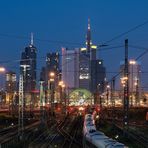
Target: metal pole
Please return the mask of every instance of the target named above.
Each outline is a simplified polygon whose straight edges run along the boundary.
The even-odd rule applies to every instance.
[[[99,88],[100,84],[97,85],[97,86],[96,99],[96,104],[99,104]]]
[[[45,122],[45,101],[44,94],[43,85],[44,81],[41,80],[40,83],[40,114],[41,124],[43,125]]]
[[[115,78],[113,77],[111,84],[111,92],[112,106],[112,124],[114,128],[115,122],[115,95],[114,97],[115,91]]]
[[[25,96],[24,89],[24,85],[26,82],[26,71],[27,67],[31,67],[28,65],[21,65],[21,66],[23,69],[23,76],[22,74],[20,75],[19,84],[19,114],[18,121],[19,119],[18,124],[19,124],[18,131],[18,135],[21,141],[23,139],[24,125],[24,116],[25,102]]]
[[[65,112],[64,110],[66,116],[67,112],[67,103],[66,92],[66,88],[64,86],[64,98],[65,106],[64,104],[65,108]]]
[[[55,92],[54,87],[54,81],[50,81],[50,85],[51,95],[51,115],[54,116],[54,90]]]
[[[62,87],[63,86],[59,85],[59,92],[60,98],[59,96],[60,100],[60,105],[62,105]]]
[[[29,69],[30,65],[21,65],[21,66],[23,69],[23,92],[24,90],[23,98],[24,96],[23,104],[24,102],[23,107],[24,112],[25,111],[26,103],[26,72],[28,67]]]
[[[129,117],[128,119],[129,104],[129,92],[128,77],[128,64],[129,66],[128,61],[128,39],[126,39],[125,42],[125,56],[124,71],[125,84],[124,91],[124,117],[123,122],[124,134],[127,129],[128,131]]]
[[[107,87],[107,95],[106,93],[107,99],[107,108],[109,104],[109,91]]]
[[[136,87],[136,107],[140,106],[139,105],[139,80],[137,78]]]
[[[18,135],[21,140],[23,139],[23,135],[24,125],[23,119],[24,121],[24,99],[23,84],[23,75],[20,75],[19,86],[19,111],[18,124],[19,124],[18,129]]]

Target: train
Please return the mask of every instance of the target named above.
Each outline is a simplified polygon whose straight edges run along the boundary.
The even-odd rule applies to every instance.
[[[83,135],[83,147],[86,148],[128,148],[123,144],[121,143],[108,137],[102,132],[97,130],[96,128],[94,119],[92,114],[86,114],[84,118]]]

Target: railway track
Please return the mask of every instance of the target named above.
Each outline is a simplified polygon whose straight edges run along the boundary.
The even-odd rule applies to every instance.
[[[0,131],[0,137],[5,135],[6,134],[11,133],[9,132],[13,132],[13,131],[18,129],[18,128],[17,124],[16,126],[14,126],[4,129]]]
[[[63,121],[57,122],[50,127],[50,128],[43,132],[29,144],[29,148],[35,148],[33,147],[40,148],[45,148],[52,147],[54,140],[59,136],[59,132],[58,134],[57,129],[63,128],[61,127],[65,125],[66,125],[67,121],[67,119],[66,117]]]
[[[129,134],[128,135],[134,139],[141,145],[142,145],[143,148],[148,148],[148,140],[145,136],[135,132],[131,131],[127,133]]]
[[[8,128],[5,132],[5,130],[0,132],[2,133],[1,134],[3,133],[2,137],[1,135],[0,137],[0,146],[3,147],[9,147],[7,146],[12,144],[10,143],[14,143],[15,140],[15,143],[18,142],[18,128],[16,127],[13,128],[11,130],[11,127],[8,131]],[[26,134],[31,133],[32,130],[36,128],[39,124],[39,121],[33,123],[29,125],[27,125],[25,126],[24,135],[28,135]]]
[[[59,130],[59,131],[63,137],[64,138],[64,142],[62,143],[61,148],[80,148],[82,147],[82,143],[81,141],[83,140],[80,140],[80,137],[83,138],[79,135],[82,135],[82,124],[83,126],[82,121],[82,117],[78,116],[80,117],[75,118],[73,122],[71,124],[70,128],[68,130],[64,129],[64,127]]]
[[[129,140],[135,141],[133,142],[141,145],[141,148],[148,148],[148,140],[145,136],[145,135],[142,134],[137,131],[135,131],[129,128],[129,130],[125,132],[128,137],[129,138],[131,139]],[[118,124],[116,124],[115,127],[121,131],[123,132],[123,127]]]

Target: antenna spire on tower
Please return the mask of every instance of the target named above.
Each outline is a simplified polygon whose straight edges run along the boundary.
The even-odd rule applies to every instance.
[[[31,45],[33,45],[34,37],[32,31],[31,34]]]
[[[91,45],[92,44],[91,41],[91,35],[90,22],[90,18],[88,18],[88,25],[86,37],[86,44],[87,52],[90,53]]]
[[[90,18],[88,18],[88,30],[90,30]]]

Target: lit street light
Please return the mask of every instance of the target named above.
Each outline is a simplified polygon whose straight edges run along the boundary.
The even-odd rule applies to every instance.
[[[66,87],[63,81],[61,81],[59,82],[60,90],[60,98],[61,106],[64,100],[64,112],[66,115],[66,107],[67,105],[65,93],[67,93],[65,91],[65,87]]]
[[[0,67],[0,72],[5,72],[7,70],[3,67]]]
[[[107,100],[107,108],[109,104],[109,91],[110,85],[107,85],[106,88],[107,93],[106,91]]]
[[[0,73],[4,73],[6,70],[4,67],[0,67]],[[2,98],[1,100],[1,107],[3,103],[3,101],[2,100],[3,100]]]
[[[50,85],[49,89],[50,87],[51,97],[51,114],[53,117],[54,113],[54,95],[55,91],[54,93],[55,89],[55,73],[54,72],[50,72],[49,75],[49,81]]]

